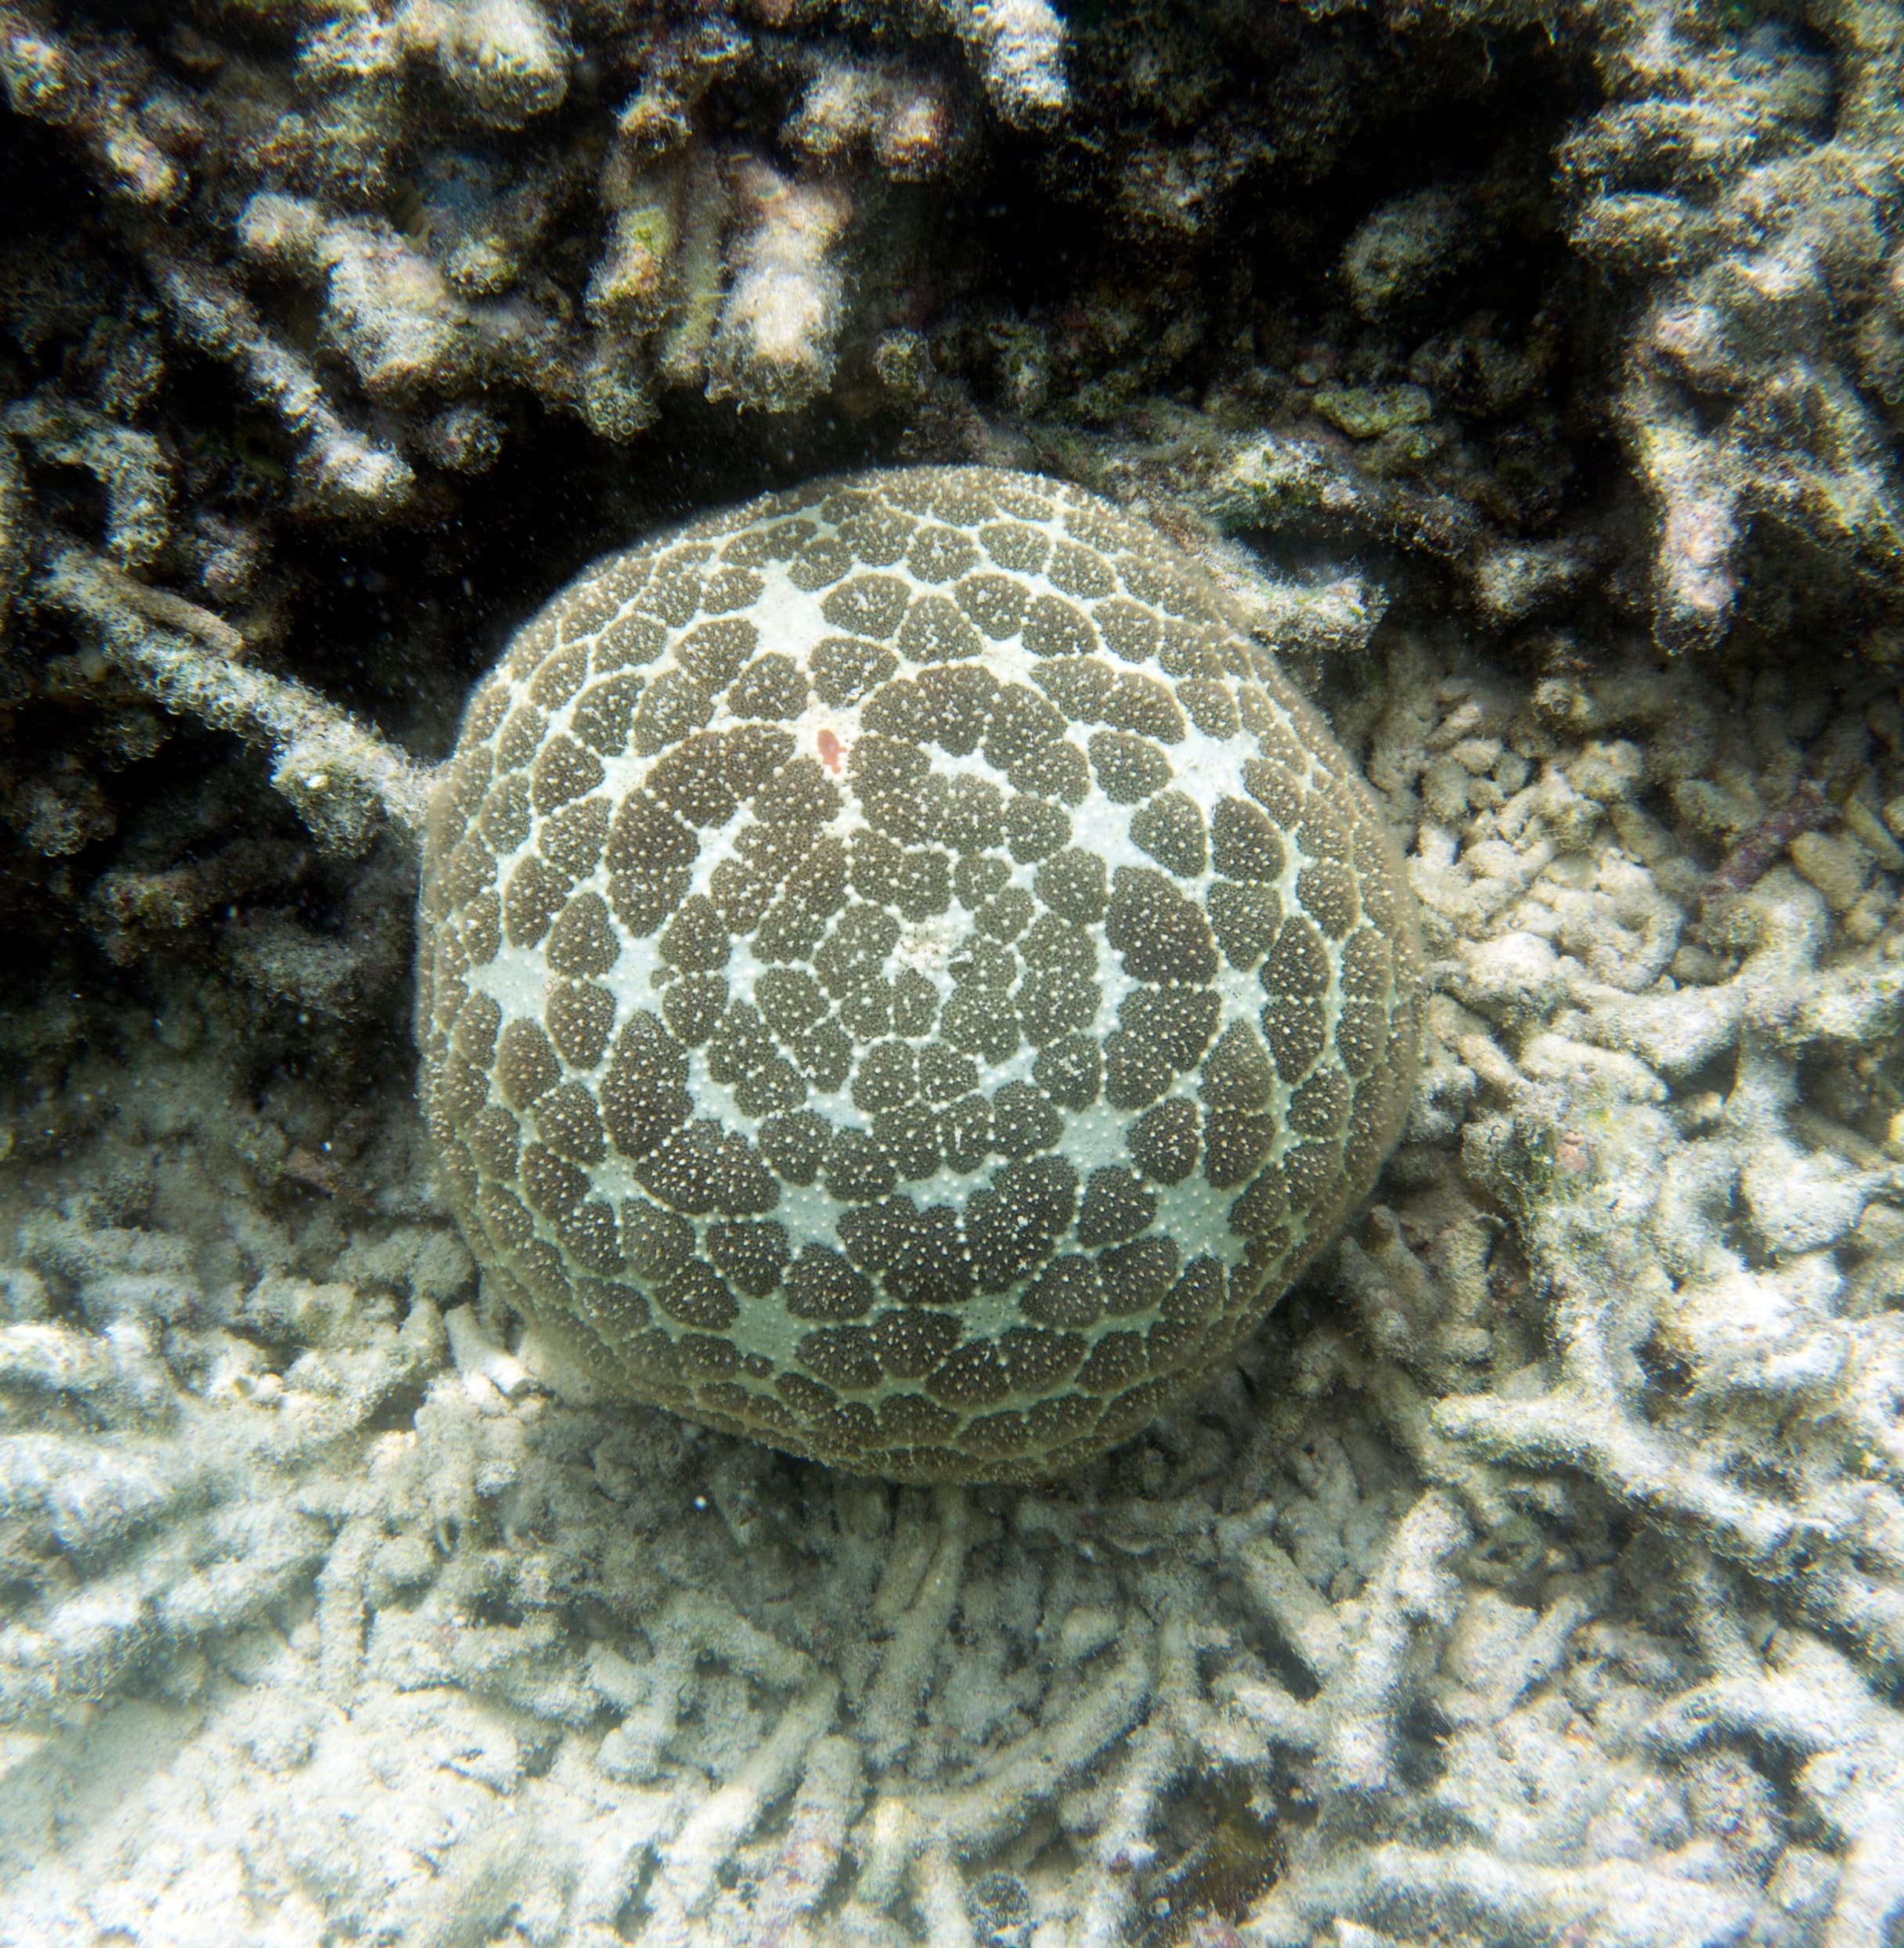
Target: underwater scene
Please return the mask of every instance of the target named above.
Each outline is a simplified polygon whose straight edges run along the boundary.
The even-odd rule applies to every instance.
[[[1904,1888],[1904,0],[0,0],[0,1948],[1901,1948]]]

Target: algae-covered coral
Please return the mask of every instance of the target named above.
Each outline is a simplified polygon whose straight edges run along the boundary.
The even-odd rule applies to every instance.
[[[0,911],[13,950],[0,967],[0,1939],[610,1943],[1769,1943],[1883,1948],[1899,1927],[1904,1638],[1904,727],[1896,694],[1897,9],[1844,0],[1724,9],[1650,1],[1042,9],[220,3],[182,9],[0,6]],[[814,476],[920,460],[1036,469],[1090,487],[1192,553],[1368,781],[1405,852],[1429,961],[1421,1081],[1372,1203],[1199,1396],[1055,1484],[899,1488],[813,1465],[615,1399],[487,1289],[451,1222],[412,1086],[413,832],[467,694],[514,631],[600,552]]]

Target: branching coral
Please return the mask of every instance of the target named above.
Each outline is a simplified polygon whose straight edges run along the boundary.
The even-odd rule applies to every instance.
[[[10,439],[0,437],[0,640],[3,640],[10,620],[13,601],[27,566],[27,489],[17,453]]]
[[[10,110],[59,129],[81,147],[110,188],[137,207],[158,209],[178,203],[187,181],[178,152],[193,148],[205,132],[182,92],[156,75],[150,57],[130,36],[63,32],[38,8],[9,5],[0,11],[0,84]]]
[[[911,230],[889,187],[937,181],[975,146],[977,106],[932,40],[948,23],[935,16],[902,23],[903,45],[871,59],[845,43],[748,29],[723,17],[633,32],[617,11],[558,17],[535,0],[414,0],[385,11],[352,5],[207,9],[157,58],[133,36],[71,31],[26,8],[0,15],[8,101],[67,139],[115,195],[106,224],[143,262],[175,341],[223,363],[283,428],[301,512],[366,522],[424,513],[433,474],[480,471],[495,460],[516,418],[499,395],[517,391],[623,442],[654,420],[657,383],[778,413],[801,407],[834,384],[841,331],[869,303],[868,334],[886,323]],[[1062,23],[1040,4],[961,12],[955,23],[1007,116],[1044,124],[1062,106]],[[604,215],[607,248],[583,278],[568,233]],[[307,357],[292,287],[319,292],[318,359]],[[741,133],[765,99],[781,104],[785,147]],[[251,34],[294,32],[288,65],[261,59]],[[569,99],[575,72],[588,77],[580,107]]]
[[[1737,1071],[1724,1105],[1689,1147],[1659,1103],[1665,1091],[1651,1069],[1547,1033],[1524,1041],[1517,1069],[1468,1037],[1479,1074],[1510,1096],[1509,1113],[1469,1135],[1472,1165],[1525,1215],[1522,1233],[1537,1277],[1549,1286],[1559,1384],[1531,1397],[1449,1398],[1438,1412],[1442,1429],[1495,1461],[1580,1470],[1616,1499],[1697,1535],[1722,1555],[1781,1584],[1823,1625],[1846,1632],[1881,1664],[1904,1658],[1904,1569],[1863,1459],[1879,1433],[1850,1402],[1826,1417],[1837,1438],[1812,1441],[1774,1481],[1751,1464],[1748,1441],[1765,1413],[1811,1415],[1865,1363],[1895,1361],[1888,1332],[1868,1320],[1832,1318],[1844,1274],[1836,1262],[1875,1199],[1896,1199],[1904,1186],[1894,1167],[1859,1167],[1799,1140],[1796,1064],[1819,1045],[1881,1046],[1904,1003],[1904,976],[1888,961],[1832,983],[1830,1006],[1819,1008],[1815,961],[1824,933],[1823,901],[1788,872],[1773,873],[1751,897],[1747,925],[1758,940],[1730,980],[1632,1001],[1606,994],[1585,1026],[1601,1048],[1635,1051],[1668,1073],[1688,1074],[1734,1051]],[[1686,1429],[1678,1434],[1639,1401],[1649,1383],[1642,1345],[1685,1375]],[[1723,1214],[1734,1207],[1767,1262],[1757,1266],[1722,1239]]]
[[[136,684],[169,708],[266,745],[273,759],[273,781],[326,846],[349,856],[366,850],[385,815],[413,834],[420,830],[429,788],[427,778],[409,759],[299,684],[249,667],[233,652],[241,647],[221,619],[135,583],[76,545],[54,554],[41,586],[45,599],[66,608],[93,628],[101,647],[122,662]]]
[[[78,467],[94,476],[105,493],[107,506],[105,539],[110,553],[123,568],[149,568],[169,537],[171,520],[170,480],[160,449],[153,436],[116,424],[96,410],[45,388],[7,409],[4,427],[42,465]],[[24,516],[23,505],[13,512],[16,523]]]
[[[165,1328],[208,1308],[184,1241],[98,1222],[85,1210],[29,1221],[19,1236],[27,1259],[72,1294],[86,1324],[31,1319],[0,1328],[0,1378],[10,1412],[0,1444],[8,1581],[30,1595],[15,1606],[0,1663],[0,1716],[8,1723],[61,1721],[153,1667],[189,1670],[205,1638],[247,1626],[309,1575],[325,1557],[330,1535],[315,1486],[330,1458],[429,1355],[432,1303],[374,1327],[352,1312],[355,1293],[269,1275],[210,1333],[200,1356],[221,1361],[206,1400],[182,1392],[156,1341]],[[285,1380],[261,1373],[254,1348],[233,1333],[270,1325],[273,1309],[288,1308],[299,1331],[331,1342]],[[413,1261],[421,1293],[444,1259]],[[20,1411],[37,1404],[47,1431],[35,1431]],[[447,1261],[453,1284],[463,1262],[453,1250]]]
[[[157,290],[180,335],[189,345],[235,368],[247,391],[274,414],[297,445],[296,476],[298,486],[313,510],[364,518],[388,517],[406,507],[414,489],[414,474],[408,462],[386,445],[356,432],[333,406],[319,377],[301,354],[269,330],[243,293],[224,272],[190,257],[164,240],[150,244],[150,266]]]
[[[961,35],[974,50],[988,92],[1005,121],[1026,128],[1049,126],[1062,114],[1069,100],[1064,73],[1065,23],[1046,0],[965,0],[965,3],[947,5],[945,9]]]
[[[1602,55],[1614,101],[1567,144],[1561,174],[1575,196],[1574,243],[1613,270],[1656,276],[1629,344],[1621,404],[1625,435],[1658,513],[1654,611],[1659,640],[1672,649],[1710,646],[1729,628],[1743,586],[1742,549],[1754,529],[1764,553],[1781,541],[1823,579],[1836,602],[1894,617],[1904,589],[1904,518],[1889,427],[1860,388],[1859,334],[1884,331],[1881,272],[1904,213],[1895,165],[1899,129],[1897,89],[1904,45],[1889,9],[1834,0],[1808,10],[1840,60],[1838,74],[1779,25],[1715,27],[1700,9],[1663,2],[1630,9]]]

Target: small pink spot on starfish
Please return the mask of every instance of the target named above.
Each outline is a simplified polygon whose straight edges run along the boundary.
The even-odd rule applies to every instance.
[[[820,758],[830,772],[837,776],[842,769],[843,751],[839,740],[830,728],[821,728],[817,734],[817,747]]]

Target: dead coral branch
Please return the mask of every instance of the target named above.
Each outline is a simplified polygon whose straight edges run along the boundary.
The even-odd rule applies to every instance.
[[[272,780],[327,850],[353,857],[369,849],[381,817],[387,817],[413,839],[420,837],[431,785],[430,773],[320,696],[296,682],[251,668],[220,651],[230,627],[207,614],[190,637],[159,615],[154,594],[88,550],[68,542],[55,547],[37,586],[41,598],[91,626],[100,647],[130,679],[166,709],[267,747],[272,757]],[[190,607],[172,597],[166,609]]]

